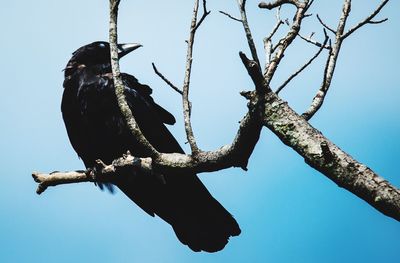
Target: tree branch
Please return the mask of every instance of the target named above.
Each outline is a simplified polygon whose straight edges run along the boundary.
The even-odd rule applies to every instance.
[[[295,13],[294,21],[289,31],[286,36],[279,41],[276,52],[274,56],[268,66],[268,68],[264,75],[268,87],[272,79],[278,66],[284,55],[286,49],[292,42],[298,34],[300,30],[301,23],[307,10],[309,1],[307,0],[301,3],[297,1],[279,1],[279,0],[272,3],[272,7],[277,7],[285,3],[294,4],[297,8],[296,15]]]
[[[220,13],[235,21],[242,23],[243,21],[242,20],[232,16],[232,15],[229,14],[223,11],[219,11]]]
[[[266,59],[265,63],[264,72],[265,74],[267,72],[273,51],[272,40],[272,38],[278,30],[281,25],[285,23],[280,19],[280,7],[279,7],[276,12],[276,18],[277,22],[272,30],[268,36],[263,39],[265,53],[266,55]]]
[[[240,11],[242,24],[245,32],[248,43],[252,56],[253,60],[260,65],[260,61],[259,60],[257,51],[256,46],[253,39],[250,27],[248,23],[247,15],[246,10],[246,0],[237,0],[238,2],[239,9]]]
[[[309,109],[301,115],[307,120],[311,119],[314,115],[321,107],[324,101],[331,84],[341,46],[343,42],[343,40],[354,32],[359,28],[367,23],[373,19],[380,11],[386,4],[389,0],[383,1],[373,13],[363,21],[354,27],[344,34],[345,25],[351,9],[351,0],[345,0],[343,6],[342,14],[340,19],[338,25],[335,36],[336,40],[331,50],[327,60],[325,68],[324,73],[323,81],[320,88],[317,93],[313,99]]]
[[[367,24],[378,24],[387,21],[387,19],[385,19],[378,21],[372,21],[372,20],[381,10],[389,1],[390,0],[385,0],[381,2],[381,3],[375,10],[373,13],[358,24],[342,35],[342,39],[344,39],[346,38],[357,30],[363,26]]]
[[[299,33],[298,36],[305,41],[318,47],[322,47],[329,50],[331,49],[331,45],[321,45],[323,44],[313,39],[312,39],[311,35],[310,37],[305,37]]]
[[[149,156],[155,157],[159,155],[158,151],[152,146],[144,136],[141,131],[126,101],[124,93],[124,85],[120,76],[120,71],[118,55],[117,40],[117,29],[118,7],[121,0],[110,0],[110,9],[109,38],[111,57],[111,64],[115,89],[118,105],[123,115],[127,125],[134,138],[141,144],[148,153]]]
[[[336,35],[336,31],[334,30],[325,23],[323,21],[318,14],[316,16],[321,25],[325,28],[331,32]]]
[[[43,193],[48,187],[66,184],[85,182],[95,182],[95,179],[89,174],[84,171],[74,171],[70,172],[55,172],[48,174],[38,173],[36,172],[32,173],[32,178],[33,176],[34,181],[38,183],[38,187],[37,188],[36,193],[39,194]]]
[[[194,29],[195,31],[200,27],[202,23],[205,19],[211,12],[212,11],[207,11],[207,5],[206,0],[203,0],[203,14],[199,21],[196,25]]]
[[[342,12],[337,28],[335,38],[335,42],[333,46],[330,51],[325,67],[323,80],[319,90],[313,99],[311,104],[308,110],[301,115],[307,120],[311,119],[314,115],[321,107],[323,103],[327,93],[330,87],[333,76],[335,70],[336,64],[343,41],[342,35],[344,31],[347,19],[349,15],[351,8],[351,0],[345,0],[343,6]]]
[[[266,104],[264,118],[264,125],[276,134],[281,140],[284,143],[293,149],[304,158],[305,162],[336,183],[338,186],[346,189],[367,202],[376,209],[386,215],[400,221],[400,190],[389,183],[365,165],[357,161],[323,136],[321,132],[312,127],[308,122],[294,111],[274,93],[269,93],[266,99]],[[327,148],[331,154],[327,154]]]
[[[275,1],[268,3],[262,2],[258,5],[260,9],[261,8],[270,10],[281,6],[285,4],[291,4],[297,7],[297,9],[300,5],[300,2],[297,0],[275,0]]]
[[[293,79],[298,75],[314,61],[320,54],[324,49],[324,47],[328,41],[329,38],[327,34],[325,29],[324,28],[325,39],[323,43],[319,49],[314,56],[299,69],[294,73],[279,87],[277,89],[275,92],[277,94]]]
[[[378,24],[388,21],[388,18],[385,18],[380,20],[374,21],[372,20],[367,23],[371,24]]]
[[[152,66],[155,73],[168,85],[174,90],[180,94],[181,95],[183,95],[183,92],[170,81],[161,73],[158,70],[154,63],[152,63]]]
[[[333,181],[340,187],[344,188],[356,195],[384,214],[400,221],[400,190],[392,185],[367,167],[354,159],[335,145],[322,135],[322,133],[313,127],[301,116],[300,116],[273,92],[267,92],[265,95],[265,107],[262,116],[263,125],[267,127],[279,137],[283,143],[290,147],[303,157],[306,163],[326,176]],[[260,72],[258,77],[251,74],[255,86],[265,85]],[[253,73],[261,71],[254,68]]]
[[[197,145],[192,128],[190,115],[191,111],[190,103],[188,98],[189,94],[189,90],[191,73],[193,57],[193,47],[195,38],[195,34],[200,23],[197,25],[197,17],[199,5],[199,0],[195,0],[192,19],[190,29],[190,33],[188,41],[188,45],[186,62],[185,75],[183,87],[183,95],[182,99],[183,103],[183,110],[185,129],[188,141],[191,148],[192,155],[197,155],[200,151]],[[204,11],[206,14],[206,9]]]

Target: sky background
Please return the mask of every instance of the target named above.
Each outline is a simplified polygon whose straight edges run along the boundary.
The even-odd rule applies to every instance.
[[[0,201],[0,262],[398,262],[400,226],[398,222],[381,214],[363,201],[351,194],[308,166],[299,155],[285,145],[267,129],[263,130],[260,140],[250,160],[248,173],[236,168],[199,176],[217,199],[233,214],[241,226],[242,234],[232,239],[223,251],[214,254],[194,253],[178,241],[169,225],[158,218],[151,218],[119,192],[113,195],[101,191],[89,183],[64,186],[49,189],[39,197],[35,192],[36,186],[30,175],[32,171],[76,170],[84,167],[70,145],[61,116],[60,105],[62,93],[63,69],[75,49],[90,42],[108,39],[108,1],[89,0],[51,1],[3,1],[0,11],[2,30],[0,72],[2,78],[0,112],[0,152],[2,163]],[[400,55],[398,44],[400,40],[400,2],[392,0],[378,17],[390,19],[382,25],[368,25],[346,40],[341,51],[331,89],[323,107],[311,121],[312,125],[341,148],[399,187],[398,158],[400,154],[400,102],[398,78]],[[209,1],[208,6],[212,12],[198,32],[195,46],[191,98],[193,105],[192,121],[199,146],[205,150],[211,150],[231,142],[246,108],[246,102],[238,93],[243,90],[251,90],[253,86],[238,56],[239,51],[249,52],[241,25],[219,14],[219,9],[238,17],[236,1]],[[122,71],[134,74],[141,82],[152,86],[155,100],[176,115],[177,124],[169,128],[181,143],[185,141],[180,97],[160,80],[152,71],[151,62],[155,62],[159,69],[177,85],[183,83],[186,45],[193,1],[122,1],[120,8],[119,42],[139,42],[144,46],[121,60]],[[300,114],[307,108],[322,80],[323,65],[327,54],[325,52],[308,71],[293,81],[280,95]],[[296,39],[284,58],[272,83],[274,89],[315,53],[317,48]],[[249,20],[260,55],[263,61],[262,38],[270,32],[275,22],[275,12],[257,9],[258,1],[249,0],[247,5]],[[309,12],[320,15],[331,27],[336,27],[343,1],[316,1]],[[356,0],[348,24],[352,26],[369,14],[379,2]],[[315,38],[322,40],[322,30],[315,17],[304,20],[303,35],[315,32]],[[294,8],[286,6],[282,11],[282,18],[292,17]]]

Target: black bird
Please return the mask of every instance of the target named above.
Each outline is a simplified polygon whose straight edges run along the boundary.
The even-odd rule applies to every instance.
[[[141,157],[148,156],[143,148],[137,144],[128,129],[117,104],[111,70],[110,59],[110,48],[108,42],[94,42],[78,49],[74,52],[65,69],[64,91],[61,108],[64,121],[71,144],[88,169],[95,165],[95,160],[100,159],[107,163],[121,156],[129,150],[134,156]],[[194,251],[216,252],[224,248],[230,237],[239,235],[241,231],[237,223],[230,213],[213,197],[195,174],[164,173],[165,182],[152,176],[141,174],[129,176],[120,176],[112,183],[119,188],[134,202],[151,216],[157,215],[171,225],[180,241],[188,246]],[[147,140],[160,152],[169,153],[183,153],[182,149],[164,124],[175,124],[175,117],[153,101],[151,96],[152,90],[149,86],[141,84],[134,76],[122,73],[126,99],[139,126]],[[118,44],[120,58],[139,47],[139,44]]]

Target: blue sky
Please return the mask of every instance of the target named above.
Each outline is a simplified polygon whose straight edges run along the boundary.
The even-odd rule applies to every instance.
[[[2,76],[0,114],[0,152],[2,159],[2,188],[0,192],[0,262],[273,262],[397,262],[399,223],[379,213],[362,201],[306,165],[300,156],[284,145],[266,128],[250,160],[248,173],[234,168],[200,176],[212,193],[235,217],[241,226],[242,234],[234,239],[218,254],[194,253],[179,243],[170,227],[159,219],[151,218],[120,193],[113,195],[100,191],[91,184],[77,184],[50,189],[40,196],[35,195],[36,186],[30,176],[32,171],[74,170],[84,168],[69,143],[60,112],[63,75],[61,71],[75,49],[92,41],[108,39],[108,1],[85,0],[55,1],[4,1],[0,13],[2,31],[0,71]],[[392,0],[382,12],[380,18],[389,17],[385,24],[365,26],[345,41],[329,95],[321,111],[310,122],[344,150],[396,185],[400,186],[397,161],[400,154],[399,86],[397,82],[400,54],[398,47],[400,32],[399,2]],[[222,10],[238,16],[236,1],[209,1],[209,8],[212,12],[198,32],[195,46],[191,98],[193,105],[193,123],[199,146],[206,151],[231,142],[247,104],[238,92],[252,89],[252,84],[237,54],[240,50],[249,54],[241,25],[217,13]],[[181,143],[185,141],[180,97],[155,76],[151,67],[151,61],[178,86],[183,82],[187,37],[193,1],[121,1],[119,42],[140,42],[145,46],[121,60],[122,70],[132,74],[153,88],[155,99],[177,117],[178,123],[170,129]],[[307,72],[293,82],[280,94],[299,113],[306,109],[322,79],[323,54]],[[276,87],[317,50],[297,39],[280,66],[272,85]],[[256,8],[258,1],[248,0],[248,14],[257,45],[262,58],[262,38],[269,33],[274,23],[274,13]],[[342,1],[316,1],[310,12],[319,14],[334,27],[340,14]],[[370,13],[379,1],[354,1],[349,25],[353,25]],[[315,18],[308,18],[302,29],[305,35],[315,31],[317,38],[321,38],[321,29]],[[282,17],[290,17],[291,7],[282,9]]]

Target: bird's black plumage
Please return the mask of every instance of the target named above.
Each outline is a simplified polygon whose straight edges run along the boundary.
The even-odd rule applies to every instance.
[[[134,156],[143,157],[147,156],[145,150],[137,143],[128,130],[117,104],[111,72],[109,46],[108,42],[95,42],[75,50],[65,70],[64,90],[61,109],[70,141],[75,150],[82,159],[86,167],[93,167],[96,159],[100,159],[107,163],[121,156],[129,150]],[[231,215],[208,191],[195,174],[187,174],[169,173],[164,175],[166,183],[150,175],[121,176],[113,183],[121,189],[127,196],[150,215],[157,215],[170,224],[181,242],[189,246],[192,250],[213,252],[221,250],[227,243],[230,236],[240,235],[240,229],[236,221]],[[125,88],[126,99],[139,126],[146,138],[158,151],[168,153],[173,152],[184,153],[181,148],[164,124],[172,124],[176,121],[170,113],[154,102],[151,96],[152,90],[146,85],[140,84],[135,77],[122,73],[122,77]],[[121,46],[121,57],[139,46]]]

